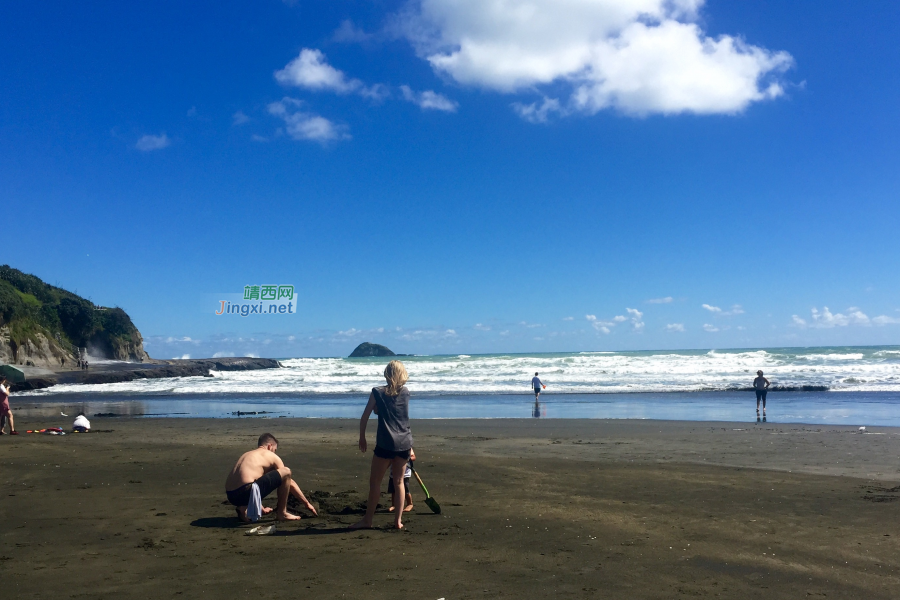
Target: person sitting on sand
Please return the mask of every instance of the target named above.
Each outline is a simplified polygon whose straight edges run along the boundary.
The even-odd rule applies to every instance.
[[[4,435],[5,421],[9,423],[10,435],[18,435],[18,432],[15,430],[13,414],[10,407],[9,401],[10,387],[6,377],[0,377],[0,435]]]
[[[85,416],[84,412],[79,412],[74,421],[73,426],[73,432],[86,433],[90,431],[91,425],[89,420]]]
[[[756,401],[757,403],[756,408],[757,416],[759,413],[760,400],[762,400],[763,412],[764,416],[766,413],[766,401],[767,389],[770,384],[769,380],[764,377],[762,370],[757,370],[757,377],[753,383],[756,395]]]
[[[287,512],[288,496],[292,494],[303,503],[314,515],[318,514],[292,478],[291,471],[276,454],[278,443],[277,439],[270,433],[263,433],[258,440],[258,448],[244,453],[238,460],[225,482],[226,494],[229,502],[236,507],[237,516],[241,521],[249,522],[248,509],[255,494],[252,487],[257,486],[260,501],[273,491],[278,489],[276,513],[276,520],[298,520],[302,517]],[[266,507],[261,507],[258,514],[270,514],[273,509]],[[251,513],[251,517],[258,516]]]
[[[393,359],[385,368],[384,375],[387,382],[386,386],[373,388],[360,420],[359,447],[364,454],[367,450],[366,429],[369,417],[376,407],[378,419],[376,442],[370,470],[370,486],[365,516],[357,523],[351,526],[351,529],[372,528],[374,515],[381,492],[381,484],[388,467],[392,467],[392,475],[396,492],[394,499],[394,524],[397,529],[402,529],[402,515],[404,507],[406,489],[404,483],[405,466],[409,462],[413,441],[409,425],[408,410],[410,394],[405,385],[408,379],[407,371],[402,362]]]
[[[535,372],[535,375],[532,380],[532,386],[534,390],[536,403],[538,401],[542,388],[545,389],[546,387],[539,378],[537,372]]]
[[[410,481],[412,473],[411,463],[416,460],[414,449],[410,448],[410,460],[406,463],[404,475],[405,502],[404,512],[411,512],[414,508],[411,494]],[[389,480],[388,489],[388,493],[392,494],[392,505],[389,509],[389,512],[394,512],[397,501],[397,491],[394,484],[393,469],[392,465]]]

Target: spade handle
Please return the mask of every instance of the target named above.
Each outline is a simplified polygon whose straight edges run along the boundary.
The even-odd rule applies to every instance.
[[[424,492],[426,496],[426,498],[430,497],[430,495],[426,487],[421,478],[415,470],[416,469],[412,469],[412,472]]]

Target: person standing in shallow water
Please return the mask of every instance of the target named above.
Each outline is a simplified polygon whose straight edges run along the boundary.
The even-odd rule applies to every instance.
[[[756,395],[756,400],[757,404],[756,409],[757,415],[759,415],[760,400],[762,400],[763,412],[764,416],[766,413],[766,402],[767,390],[770,385],[769,380],[764,377],[762,369],[757,371],[757,376],[753,383]]]
[[[546,387],[539,378],[536,371],[532,381],[532,386],[534,390],[536,403],[538,402],[539,398],[542,388],[545,389]]]
[[[388,468],[392,466],[392,472],[395,494],[393,502],[394,508],[394,526],[398,529],[403,529],[402,518],[406,493],[404,482],[405,467],[410,458],[413,440],[409,424],[408,410],[410,394],[405,385],[408,379],[408,374],[402,362],[395,360],[387,364],[384,373],[387,385],[373,388],[360,420],[359,447],[364,454],[367,450],[366,429],[369,417],[375,411],[378,418],[377,432],[370,473],[370,486],[365,517],[349,529],[365,529],[372,528],[375,510],[380,497],[382,480]]]

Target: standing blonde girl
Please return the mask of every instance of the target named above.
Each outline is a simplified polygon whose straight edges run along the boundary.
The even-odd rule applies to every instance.
[[[408,374],[402,362],[395,360],[387,364],[384,373],[387,385],[373,388],[360,421],[359,448],[364,454],[367,450],[366,427],[370,416],[374,409],[378,417],[377,434],[370,474],[370,486],[366,513],[362,520],[350,527],[352,529],[371,528],[376,507],[380,496],[382,480],[388,467],[392,467],[394,488],[397,492],[394,497],[394,506],[395,528],[403,529],[402,519],[405,497],[404,474],[413,444],[412,435],[409,426],[408,408],[410,395],[405,385],[408,379]]]

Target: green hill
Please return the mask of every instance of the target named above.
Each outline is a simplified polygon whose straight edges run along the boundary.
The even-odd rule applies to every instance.
[[[141,335],[123,309],[97,306],[90,301],[60,288],[47,284],[35,276],[24,273],[4,264],[0,269],[0,361],[12,364],[31,364],[50,367],[74,366],[81,348],[87,348],[90,355],[119,360],[143,360],[147,358]]]

